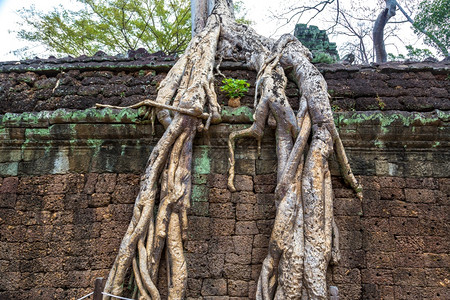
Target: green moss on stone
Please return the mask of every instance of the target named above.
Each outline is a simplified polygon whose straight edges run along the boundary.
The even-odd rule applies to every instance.
[[[195,148],[194,155],[193,169],[194,173],[199,174],[209,174],[211,169],[209,155],[209,147],[207,146],[199,146]]]
[[[8,128],[4,128],[0,127],[0,140],[5,140],[10,139],[10,132]]]
[[[193,185],[192,187],[192,191],[191,198],[193,202],[207,202],[208,200],[208,187],[205,185]]]
[[[374,121],[380,125],[382,133],[388,133],[391,125],[396,122],[408,127],[414,124],[426,125],[440,121],[447,121],[450,117],[450,113],[437,110],[435,114],[429,113],[416,113],[418,112],[404,114],[395,112],[379,112],[375,113],[371,112],[357,112],[350,115],[347,113],[339,114],[335,117],[335,121],[338,128],[341,125],[349,126],[350,125],[359,125],[368,122],[374,122]]]
[[[384,143],[382,141],[378,140],[374,140],[374,145],[378,148],[382,148],[384,147]]]
[[[245,106],[241,106],[237,108],[234,108],[226,106],[222,108],[222,113],[221,111],[222,118],[227,119],[245,118],[246,119],[252,122],[254,121],[253,116],[254,110],[249,107]]]
[[[40,140],[45,139],[49,139],[51,135],[50,132],[51,131],[47,128],[26,128],[25,131],[25,137],[28,141],[28,139]]]
[[[18,162],[11,162],[7,163],[0,163],[0,176],[17,176],[18,174]]]
[[[438,141],[434,142],[435,143],[431,146],[434,148],[438,147],[439,145],[440,147],[440,143],[441,142]]]
[[[86,143],[89,147],[94,149],[93,159],[97,159],[98,157],[99,152],[100,154],[100,149],[104,141],[100,139],[86,139]]]

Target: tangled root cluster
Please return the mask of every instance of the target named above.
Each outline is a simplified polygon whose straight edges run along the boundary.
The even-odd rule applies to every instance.
[[[145,101],[134,106],[148,106],[151,116],[156,116],[166,129],[164,134],[151,153],[134,207],[133,216],[122,242],[106,283],[105,293],[121,296],[128,269],[132,267],[134,280],[138,288],[135,296],[139,299],[161,299],[156,280],[164,248],[166,257],[168,277],[168,299],[183,299],[187,282],[187,271],[183,248],[187,225],[187,210],[190,206],[191,184],[191,170],[193,139],[197,131],[207,130],[211,124],[220,122],[220,111],[213,85],[214,79],[213,70],[216,58],[223,59],[244,60],[248,67],[257,72],[254,121],[251,127],[231,134],[229,139],[230,163],[229,189],[234,192],[234,147],[236,138],[253,137],[260,143],[264,128],[269,120],[276,123],[276,145],[278,161],[276,197],[277,212],[268,252],[264,262],[258,282],[257,299],[328,299],[326,272],[329,264],[339,260],[338,235],[333,216],[333,194],[328,159],[334,149],[344,178],[360,195],[361,189],[352,173],[334,123],[327,91],[327,85],[319,71],[310,62],[311,54],[300,42],[290,35],[285,35],[276,41],[260,36],[247,26],[235,23],[226,0],[217,0],[213,11],[202,31],[193,38],[184,54],[170,71],[161,84],[155,101]],[[286,72],[297,84],[301,92],[299,109],[296,114],[287,101],[285,90],[287,80]],[[155,215],[155,197],[160,196],[159,206]]]

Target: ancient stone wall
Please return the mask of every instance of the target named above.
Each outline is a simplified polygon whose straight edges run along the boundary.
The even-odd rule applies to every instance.
[[[0,299],[77,299],[93,290],[94,278],[106,277],[129,221],[141,174],[152,147],[163,132],[157,125],[153,136],[151,124],[137,123],[140,112],[90,109],[97,102],[125,106],[155,95],[157,86],[172,62],[148,58],[142,59],[83,58],[60,61],[33,61],[0,65],[0,262]],[[329,270],[329,282],[339,287],[340,299],[449,299],[450,260],[449,255],[450,85],[448,64],[389,64],[378,66],[356,66],[324,65],[320,67],[328,82],[336,121],[354,171],[364,186],[364,198],[361,203],[349,188],[344,185],[336,167],[332,168],[335,197],[335,214],[340,231],[341,263]],[[226,139],[231,131],[248,126],[251,121],[255,74],[236,64],[224,64],[226,76],[249,79],[252,87],[242,102],[247,106],[235,109],[224,107],[222,124],[212,126],[209,132],[197,134],[194,151],[194,181],[188,238],[185,245],[189,276],[187,296],[192,299],[253,299],[259,270],[267,251],[267,245],[275,212],[273,193],[275,186],[276,160],[273,131],[268,128],[263,140],[261,157],[257,156],[256,141],[243,139],[236,144],[236,193],[231,193],[226,189],[227,154]],[[290,84],[287,92],[293,104],[298,98],[298,90]],[[159,284],[164,287],[166,277],[162,269]],[[224,95],[219,95],[221,103],[226,103]]]

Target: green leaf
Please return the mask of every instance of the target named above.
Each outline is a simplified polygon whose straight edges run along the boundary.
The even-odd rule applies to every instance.
[[[235,98],[244,96],[250,86],[250,85],[246,80],[240,79],[227,78],[222,80],[222,82],[224,85],[220,87],[220,90],[225,92],[228,94],[229,98]]]
[[[16,31],[17,36],[21,39],[42,44],[56,55],[91,55],[100,50],[111,54],[122,53],[139,48],[145,48],[150,52],[162,51],[172,54],[183,52],[190,40],[191,35],[190,16],[190,0],[76,0],[84,6],[78,11],[67,10],[63,6],[59,6],[46,13],[37,10],[34,6],[17,11],[23,20],[21,28],[28,28]]]
[[[419,3],[418,13],[414,20],[414,29],[417,34],[424,32],[427,32],[424,38],[426,44],[435,48],[441,52],[445,56],[449,55],[450,43],[450,0],[426,0]]]

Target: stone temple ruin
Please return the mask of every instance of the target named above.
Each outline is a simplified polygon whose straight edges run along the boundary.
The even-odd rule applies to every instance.
[[[172,58],[147,55],[120,57],[99,55],[91,57],[33,60],[0,64],[0,299],[77,299],[92,291],[95,278],[106,277],[130,218],[141,175],[150,151],[163,132],[162,127],[139,122],[139,111],[133,110],[93,109],[95,103],[126,106],[154,96],[158,85],[173,64]],[[317,65],[327,81],[336,123],[354,171],[364,187],[362,202],[343,182],[333,159],[332,166],[336,219],[340,232],[341,263],[329,269],[329,283],[339,288],[339,299],[450,299],[449,278],[450,112],[449,63],[390,63],[366,66]],[[273,198],[277,162],[274,147],[274,130],[266,129],[259,158],[255,140],[238,140],[236,150],[236,193],[227,190],[228,151],[226,145],[230,132],[251,124],[256,74],[237,64],[224,62],[222,69],[225,76],[246,79],[252,84],[240,108],[228,108],[225,96],[217,89],[222,109],[222,123],[212,126],[208,132],[197,134],[194,145],[194,173],[188,235],[184,244],[188,267],[187,299],[254,299],[257,277],[265,256],[275,213]],[[287,95],[295,110],[299,92],[293,83],[288,83]],[[165,292],[166,274],[161,269],[158,283]]]
[[[318,53],[324,53],[328,54],[332,57],[337,61],[339,60],[339,56],[336,43],[330,42],[327,34],[325,30],[320,30],[317,26],[313,25],[308,26],[307,24],[296,24],[294,32],[294,36],[304,45],[315,55]]]

